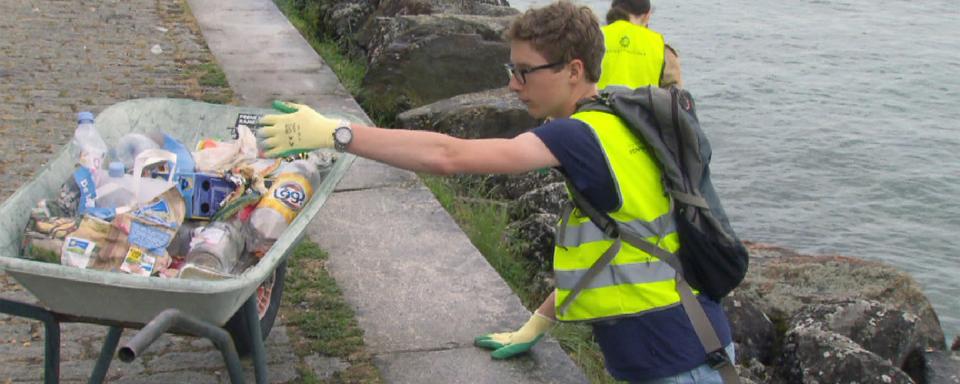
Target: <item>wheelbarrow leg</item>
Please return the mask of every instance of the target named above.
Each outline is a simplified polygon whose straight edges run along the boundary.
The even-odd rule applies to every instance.
[[[38,306],[17,301],[0,298],[0,313],[4,313],[19,317],[24,317],[40,321],[44,323],[45,330],[44,351],[44,384],[56,384],[59,382],[60,370],[60,322],[52,312]]]
[[[107,336],[102,348],[94,369],[88,381],[88,384],[99,384],[103,382],[110,366],[117,348],[118,343],[124,329],[122,328],[114,326],[110,326]]]
[[[248,300],[243,309],[247,318],[246,322],[252,339],[252,356],[255,373],[256,384],[267,384],[267,377],[266,356],[262,335],[260,321],[258,314],[258,302],[257,295],[255,292]]]
[[[44,380],[45,384],[55,384],[59,382],[60,370],[60,340],[61,332],[60,323],[51,314],[48,319],[42,319],[45,326],[45,349]]]

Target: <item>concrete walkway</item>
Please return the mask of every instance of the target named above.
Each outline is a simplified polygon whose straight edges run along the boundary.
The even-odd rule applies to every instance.
[[[330,253],[329,268],[352,306],[365,333],[364,341],[387,383],[579,383],[587,380],[552,338],[541,342],[528,357],[505,362],[492,361],[488,353],[471,346],[473,336],[482,332],[510,329],[521,324],[531,315],[414,174],[359,158],[309,229],[309,237]],[[334,74],[270,0],[238,0],[226,3],[212,0],[188,0],[212,53],[216,56],[234,90],[247,106],[266,106],[275,98],[301,101],[326,113],[347,116],[369,123],[364,113],[339,83]]]

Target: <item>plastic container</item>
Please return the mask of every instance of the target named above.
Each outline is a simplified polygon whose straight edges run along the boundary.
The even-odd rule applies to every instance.
[[[197,228],[190,243],[190,249],[185,258],[185,263],[206,268],[221,273],[230,273],[236,265],[244,246],[244,238],[241,224],[235,220],[225,222],[221,221],[213,222],[206,226]]]
[[[134,163],[134,174],[125,174],[121,162],[111,162],[109,176],[105,178],[97,188],[96,207],[101,208],[116,208],[119,214],[127,210],[119,208],[131,208],[149,202],[168,189],[175,186],[169,173],[166,180],[157,178],[139,177],[135,175],[143,174],[143,169],[153,164],[165,162],[176,164],[176,157],[173,153],[159,149],[150,149],[142,152],[138,155]]]
[[[134,161],[137,156],[144,151],[150,149],[155,149],[160,148],[159,144],[148,136],[140,133],[129,133],[120,138],[116,145],[111,151],[112,157],[117,161],[121,162],[126,169],[132,169],[134,165]]]
[[[249,219],[251,233],[248,239],[248,249],[255,255],[261,255],[266,253],[280,235],[297,215],[313,194],[313,186],[319,184],[321,176],[315,161],[307,159],[282,164],[278,171],[278,175],[265,196],[263,196]]]
[[[98,193],[96,199],[96,206],[99,208],[115,208],[128,206],[132,206],[137,203],[136,195],[133,188],[133,175],[125,175],[125,169],[123,163],[115,161],[109,164],[108,171],[108,177],[104,179],[98,187]]]

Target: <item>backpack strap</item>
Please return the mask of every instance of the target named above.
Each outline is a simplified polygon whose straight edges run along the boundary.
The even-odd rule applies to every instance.
[[[602,270],[608,266],[619,252],[622,246],[617,223],[607,215],[595,209],[574,186],[568,178],[566,184],[573,198],[573,206],[577,207],[596,225],[601,229],[604,234],[614,239],[614,242],[575,284],[571,291],[558,307],[559,313],[563,314],[579,294]],[[562,238],[565,234],[571,210],[564,210],[565,216],[561,220],[561,227],[558,231],[558,243],[562,245]]]
[[[706,200],[702,197],[674,190],[670,190],[670,194],[673,199],[684,204],[691,206],[695,206],[703,209],[710,210],[709,206]]]
[[[566,183],[573,199],[573,204],[608,236],[613,238],[614,242],[575,285],[558,307],[559,313],[564,313],[578,295],[596,276],[601,270],[607,267],[621,249],[623,241],[669,264],[676,272],[676,288],[680,296],[681,304],[691,321],[696,335],[707,353],[707,362],[711,367],[719,372],[725,384],[739,384],[740,380],[735,368],[702,306],[693,293],[692,289],[683,277],[683,270],[681,262],[675,253],[669,252],[647,241],[643,237],[628,230],[621,230],[615,221],[607,215],[597,210],[567,179]],[[563,228],[567,222],[563,220]]]

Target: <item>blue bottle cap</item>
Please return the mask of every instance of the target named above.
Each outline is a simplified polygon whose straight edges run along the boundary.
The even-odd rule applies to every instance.
[[[87,111],[83,111],[78,113],[77,117],[78,121],[78,123],[89,122],[93,123],[94,119],[94,116],[92,112]]]
[[[113,178],[118,178],[123,176],[125,172],[125,168],[123,163],[118,161],[110,162],[109,167],[108,175]]]

